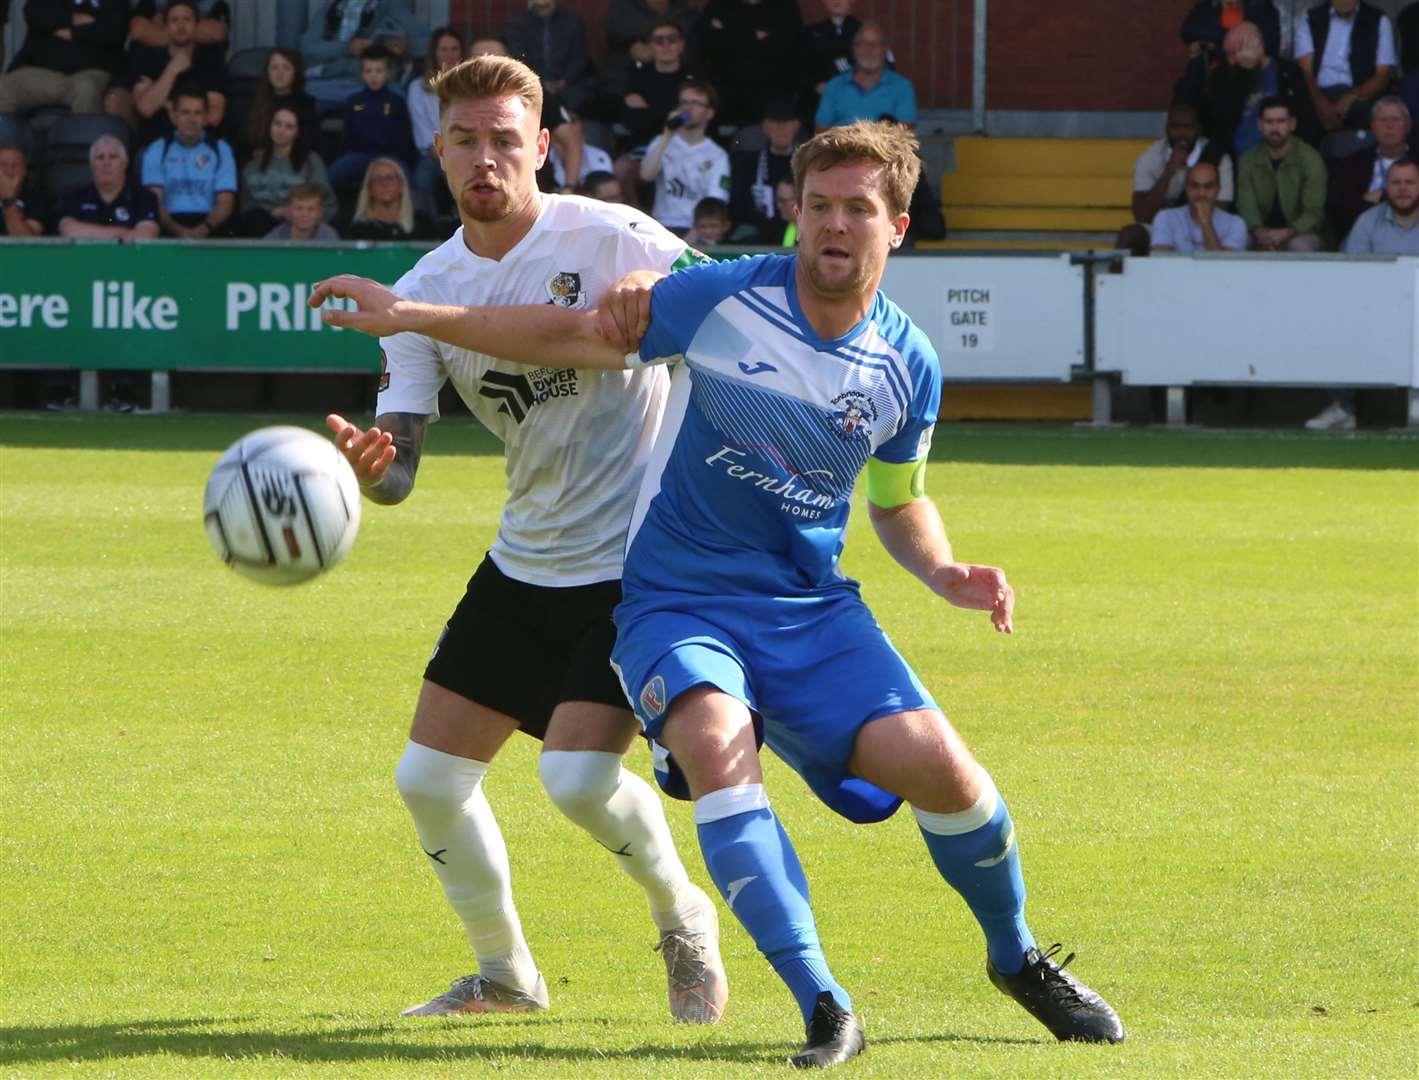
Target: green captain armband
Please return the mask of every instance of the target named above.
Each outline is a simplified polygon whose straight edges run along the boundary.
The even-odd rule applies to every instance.
[[[873,505],[886,509],[906,504],[924,496],[924,477],[927,459],[923,457],[919,461],[900,463],[887,462],[870,456],[867,463],[867,498]]]

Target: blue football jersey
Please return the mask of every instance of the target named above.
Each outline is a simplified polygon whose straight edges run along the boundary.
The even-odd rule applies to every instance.
[[[870,456],[901,464],[926,456],[940,402],[940,361],[924,334],[879,291],[866,318],[837,340],[817,337],[799,307],[795,286],[796,256],[760,256],[687,268],[661,281],[653,291],[651,323],[634,363],[680,362],[632,521],[623,581],[629,594],[640,588],[683,593],[805,596],[832,586],[856,587],[838,569],[854,482]]]

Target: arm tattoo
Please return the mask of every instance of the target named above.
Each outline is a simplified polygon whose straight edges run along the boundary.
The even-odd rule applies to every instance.
[[[385,505],[391,505],[401,502],[411,493],[422,452],[427,419],[424,415],[398,412],[378,415],[374,425],[392,434],[396,456],[378,486],[362,488],[363,493],[374,502]]]

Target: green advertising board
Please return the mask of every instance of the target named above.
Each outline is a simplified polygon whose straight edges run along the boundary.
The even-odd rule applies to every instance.
[[[306,302],[313,284],[334,274],[351,273],[393,284],[428,249],[407,245],[319,246],[169,242],[123,245],[62,242],[0,243],[0,366],[92,369],[377,372],[379,349],[371,338],[325,325]]]

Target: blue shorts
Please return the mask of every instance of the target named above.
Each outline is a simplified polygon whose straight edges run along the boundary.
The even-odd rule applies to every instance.
[[[653,595],[627,598],[614,611],[618,639],[611,658],[646,735],[657,738],[674,698],[697,685],[709,684],[743,702],[756,715],[764,742],[800,775],[825,803],[853,821],[876,821],[891,816],[901,800],[850,774],[847,767],[859,729],[881,716],[937,706],[855,591],[845,589],[807,598]]]

